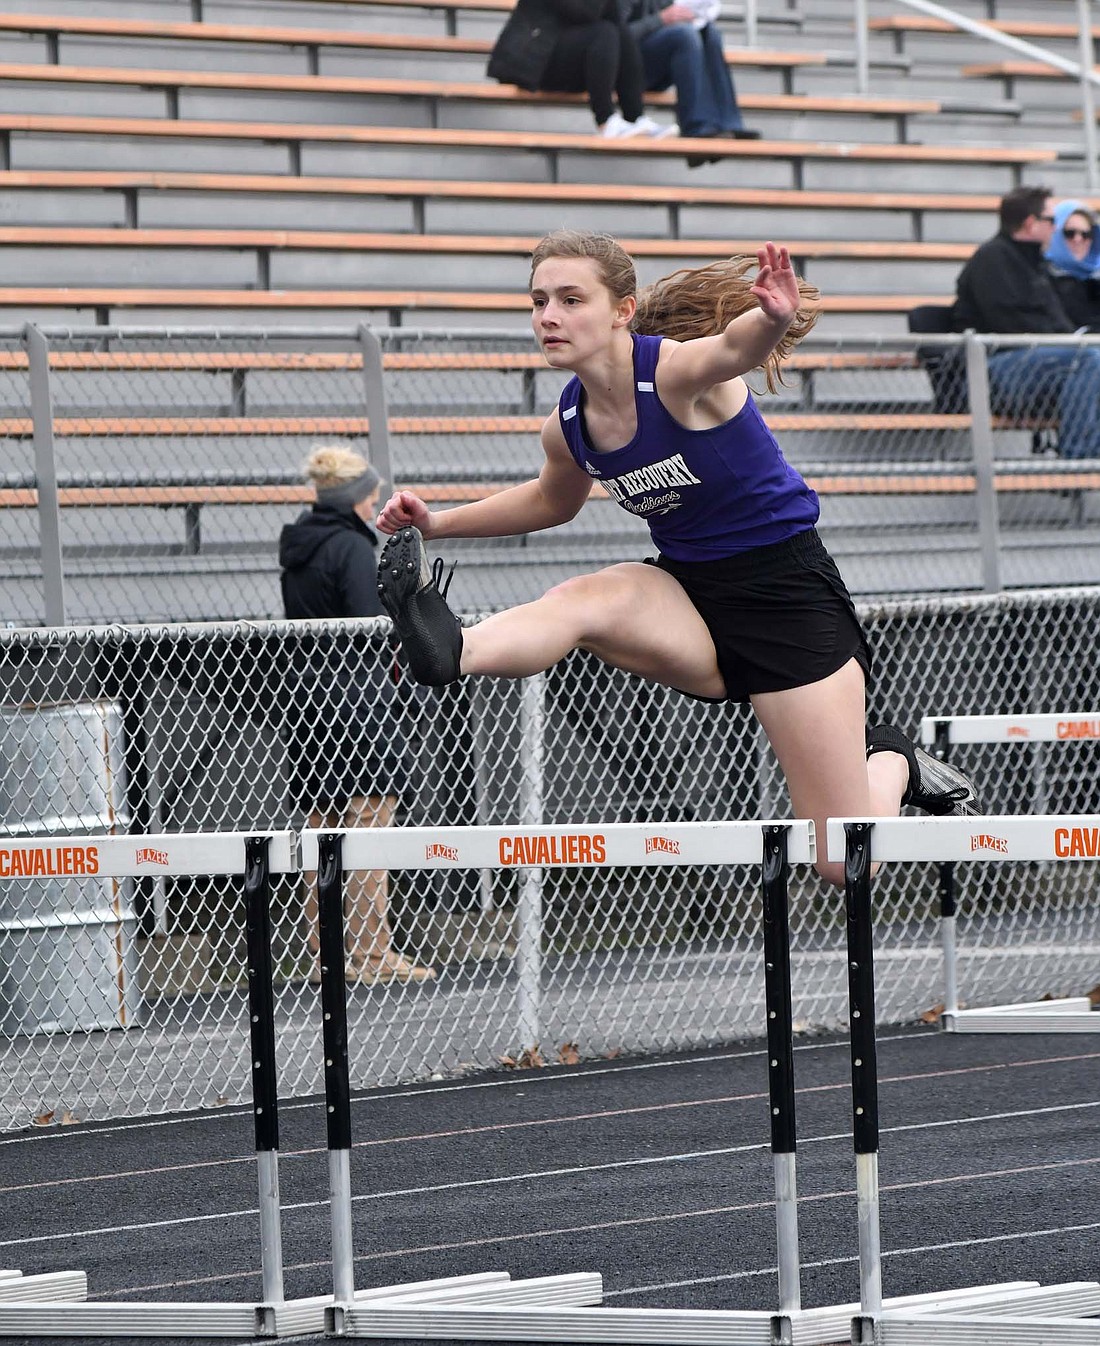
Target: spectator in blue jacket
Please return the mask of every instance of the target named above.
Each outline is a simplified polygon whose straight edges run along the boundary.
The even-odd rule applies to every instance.
[[[1077,200],[1066,200],[1054,208],[1054,227],[1045,254],[1062,305],[1071,321],[1079,328],[1100,328],[1100,236],[1093,213]]]
[[[717,15],[714,0],[627,0],[627,26],[640,46],[647,90],[658,91],[675,86],[677,120],[682,137],[734,137],[740,139],[757,139],[760,133],[745,126],[725,56],[721,34],[712,20]],[[711,155],[690,157],[691,166],[708,161]]]

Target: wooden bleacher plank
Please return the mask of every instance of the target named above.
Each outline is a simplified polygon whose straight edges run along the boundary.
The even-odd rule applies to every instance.
[[[1004,61],[974,63],[962,66],[960,72],[966,78],[986,78],[991,77],[1071,80],[1075,78],[1057,67],[1039,61],[1017,60],[1002,60]],[[1093,68],[1100,74],[1100,67]]]
[[[304,28],[276,25],[222,23],[209,21],[180,22],[64,15],[15,14],[0,14],[0,31],[126,38],[235,43],[240,44],[275,44],[345,48],[421,50],[479,54],[488,52],[493,44],[489,40],[409,34],[363,32],[331,28]]]
[[[210,191],[293,194],[437,197],[447,199],[496,199],[545,202],[620,202],[644,204],[759,206],[777,209],[792,208],[964,211],[987,212],[997,209],[998,195],[908,191],[884,192],[785,188],[700,187],[617,183],[529,183],[413,178],[368,178],[322,175],[304,177],[285,175],[132,170],[17,169],[0,171],[0,190],[30,189]],[[1083,199],[1100,203],[1100,197]]]
[[[122,228],[63,226],[0,226],[0,245],[107,247],[255,248],[276,250],[387,251],[403,253],[529,255],[539,236],[384,233],[286,229]],[[861,259],[966,261],[973,252],[973,244],[957,243],[872,242],[844,240],[800,240],[790,243],[791,254],[803,257],[847,257]],[[628,252],[637,257],[666,256],[673,258],[712,257],[722,258],[738,254],[752,255],[759,246],[759,239],[681,239],[625,238],[620,240]]]
[[[57,37],[67,34],[124,38],[236,43],[379,50],[427,51],[448,54],[478,54],[488,56],[493,46],[492,39],[317,28],[208,22],[172,22],[62,15],[0,14],[0,31],[44,33]],[[730,47],[726,53],[728,64],[783,68],[823,65],[828,60],[824,53]]]
[[[368,435],[369,423],[365,416],[170,416],[83,415],[78,417],[58,416],[53,420],[54,432],[58,438],[247,435],[267,436],[327,434]],[[768,424],[777,431],[826,431],[833,430],[890,431],[920,429],[957,430],[970,428],[970,415],[927,413],[765,413]],[[396,415],[389,418],[389,430],[396,434],[539,434],[545,415],[462,415]],[[30,417],[0,417],[0,435],[9,438],[29,438],[34,432]]]
[[[314,309],[395,309],[402,310],[433,309],[512,313],[529,311],[529,299],[522,293],[438,290],[257,290],[97,287],[8,287],[0,291],[0,308],[87,308],[128,310],[147,308],[232,309],[292,311]],[[815,306],[824,313],[904,313],[921,304],[950,304],[952,295],[873,294],[867,295],[824,295]]]
[[[1076,40],[1078,36],[1077,23],[1042,20],[997,20],[984,18],[980,21],[986,26],[1007,35],[1025,39]],[[930,33],[965,33],[966,31],[943,19],[929,15],[905,14],[886,17],[871,18],[867,25],[872,31]],[[1100,38],[1100,24],[1092,26],[1091,33],[1092,38]]]
[[[215,352],[130,351],[84,352],[52,350],[49,354],[50,368],[68,371],[137,371],[202,370],[206,372],[260,370],[357,371],[362,369],[362,356],[352,353]],[[543,357],[534,351],[510,352],[392,352],[382,355],[385,370],[523,370],[548,368]],[[905,351],[818,353],[802,350],[794,352],[782,367],[794,371],[892,369],[920,368],[914,354]],[[25,352],[0,351],[0,371],[25,370],[30,366]]]
[[[446,80],[413,80],[341,75],[321,75],[188,69],[146,69],[117,66],[94,66],[0,62],[0,80],[22,82],[120,85],[172,89],[210,89],[363,95],[376,94],[402,95],[427,94],[447,98],[504,96],[507,100],[519,97],[522,91],[508,92],[513,86]],[[767,52],[731,48],[727,53],[727,64],[742,66],[789,68],[825,64],[826,57],[820,53]],[[397,48],[398,40],[390,40],[389,48]],[[540,95],[542,101],[555,101],[548,95]],[[537,96],[524,94],[528,100]]]
[[[825,113],[879,116],[937,115],[943,106],[936,100],[897,97],[747,92],[739,96],[739,105],[748,110],[795,114]],[[0,114],[0,130],[78,134],[179,135],[175,119],[8,112]],[[195,121],[182,123],[196,136],[228,138],[318,140],[341,141],[354,138],[354,125],[283,122],[267,123]],[[448,81],[446,97],[529,105],[533,108],[549,105],[587,106],[585,95],[524,91],[508,84]],[[371,78],[370,93],[406,97],[441,97],[439,80]],[[672,93],[647,93],[647,101],[670,107],[676,102]]]
[[[646,136],[611,140],[594,133],[511,131],[465,128],[430,128],[399,126],[361,126],[307,128],[298,123],[269,123],[245,136],[241,129],[248,123],[175,121],[166,118],[163,123],[148,118],[142,134],[181,136],[204,126],[198,133],[226,138],[262,138],[272,140],[317,139],[362,144],[468,148],[555,149],[602,153],[683,156],[687,151],[677,138],[658,140]],[[775,157],[875,161],[1023,164],[1047,163],[1058,159],[1057,150],[1028,146],[983,146],[819,142],[790,140],[741,141],[724,138],[692,138],[691,152],[710,150],[732,157],[771,158]],[[297,76],[230,76],[218,71],[178,72],[114,70],[82,67],[0,65],[0,78],[71,80],[78,83],[120,82],[183,87],[196,80],[201,87],[290,89]],[[347,92],[389,92],[408,81],[354,80]],[[430,82],[432,94],[444,98],[462,96],[462,89],[486,87]],[[308,82],[329,77],[304,77],[304,87],[321,88]],[[278,82],[255,84],[255,80]]]
[[[226,506],[309,504],[315,495],[308,485],[198,485],[182,483],[168,486],[60,486],[59,503],[63,508]],[[917,467],[910,471],[868,470],[862,467],[851,472],[807,470],[806,481],[820,495],[902,496],[907,495],[973,495],[976,490],[976,475],[966,471],[948,471],[933,467]],[[994,471],[995,490],[1007,493],[1100,490],[1100,471],[1087,468],[1070,468],[1064,471],[1025,472],[1006,469]],[[408,487],[429,504],[485,499],[512,487],[515,483],[420,484],[414,482]],[[38,507],[38,493],[34,487],[0,487],[0,508],[29,509]],[[605,487],[593,482],[590,499],[609,499]]]

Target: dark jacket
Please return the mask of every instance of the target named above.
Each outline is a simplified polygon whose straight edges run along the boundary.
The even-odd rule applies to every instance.
[[[489,58],[487,72],[491,78],[532,91],[541,89],[541,81],[549,63],[561,29],[567,26],[593,23],[600,19],[607,5],[607,0],[520,0],[499,34]],[[623,18],[618,3],[613,7],[621,23]]]
[[[388,650],[360,639],[331,634],[290,643],[290,663],[295,677],[284,705],[285,730],[290,750],[289,776],[292,806],[329,812],[343,810],[353,797],[401,795],[407,785],[400,708]],[[285,615],[292,620],[377,616],[382,612],[377,592],[376,532],[350,510],[317,505],[281,530],[279,549]]]
[[[956,283],[957,294],[953,317],[954,330],[960,332],[969,329],[985,333],[1043,334],[1073,332],[1077,326],[1066,313],[1039,244],[1019,241],[1002,232],[981,245],[962,269]]]
[[[1093,277],[1082,279],[1052,268],[1054,285],[1065,312],[1076,328],[1085,327],[1100,329],[1100,279]]]
[[[376,532],[349,509],[343,510],[316,504],[293,523],[283,526],[279,543],[279,563],[282,568],[281,583],[285,614],[288,619],[319,619],[345,617],[369,617],[383,614],[377,591]]]

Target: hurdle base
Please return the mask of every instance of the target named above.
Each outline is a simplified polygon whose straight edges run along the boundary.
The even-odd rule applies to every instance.
[[[589,1308],[582,1301],[587,1281],[594,1289],[600,1277],[579,1275],[542,1278],[464,1291],[461,1287],[433,1294],[379,1297],[371,1304],[333,1305],[327,1325],[329,1335],[364,1339],[506,1341],[521,1342],[604,1343],[625,1346],[659,1342],[660,1346],[822,1346],[847,1339],[857,1346],[882,1346],[881,1324],[914,1325],[912,1336],[896,1337],[896,1346],[923,1346],[924,1342],[952,1344],[956,1321],[1027,1324],[1032,1337],[1015,1337],[999,1328],[987,1340],[1032,1346],[1051,1321],[1080,1323],[1083,1317],[1100,1312],[1100,1282],[1075,1282],[1045,1288],[1036,1282],[1013,1282],[886,1299],[881,1315],[865,1315],[858,1303],[784,1313],[687,1310]],[[1086,1346],[1100,1346],[1100,1342],[1084,1336]],[[556,1306],[547,1296],[557,1294]]]
[[[0,1337],[11,1335],[62,1337],[177,1337],[274,1338],[323,1333],[332,1303],[331,1294],[271,1303],[87,1301],[84,1271],[25,1276],[17,1271],[0,1271]],[[481,1288],[511,1282],[508,1272],[490,1272],[365,1289],[355,1293],[355,1305],[368,1305],[373,1301],[414,1302],[421,1296],[476,1295]]]
[[[1100,1010],[1092,1008],[1088,997],[1071,997],[1058,999],[971,1009],[944,1010],[941,1017],[943,1031],[961,1033],[1100,1033]]]
[[[11,1301],[28,1302],[77,1302],[87,1300],[87,1277],[84,1271],[72,1271],[24,1275],[20,1270],[0,1270],[0,1304]]]
[[[1069,1346],[1100,1346],[1100,1282],[1071,1282],[1050,1286],[1028,1283],[984,1286],[968,1291],[913,1296],[907,1300],[884,1301],[882,1313],[874,1316],[859,1312],[852,1320],[851,1342],[856,1346],[1002,1346],[1035,1346],[1039,1342],[1056,1340]],[[1075,1333],[1062,1336],[1062,1327],[1071,1324]]]
[[[661,1343],[665,1346],[825,1346],[849,1336],[853,1308],[803,1311],[796,1314],[681,1310],[489,1305],[419,1306],[378,1305],[367,1307],[349,1306],[340,1322],[338,1335],[366,1339],[442,1340],[585,1343],[614,1343],[620,1346]]]

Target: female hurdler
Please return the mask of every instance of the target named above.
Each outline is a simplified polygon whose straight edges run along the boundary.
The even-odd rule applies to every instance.
[[[905,803],[932,813],[973,812],[974,789],[963,774],[927,755],[890,725],[865,730],[865,681],[871,667],[867,642],[842,579],[816,531],[818,497],[784,459],[742,376],[761,366],[772,385],[780,363],[813,323],[786,249],[770,243],[759,251],[756,281],[745,277],[751,258],[675,274],[637,295],[633,263],[607,235],[561,231],[543,239],[532,254],[532,328],[548,365],[574,373],[542,430],[543,463],[538,478],[474,503],[435,513],[408,490],[392,495],[377,524],[390,537],[379,559],[379,591],[418,682],[441,686],[469,673],[518,679],[547,669],[576,647],[614,666],[702,699],[750,702],[783,768],[796,817],[814,819],[821,836],[827,816],[891,816]],[[550,528],[574,518],[589,495],[598,480],[622,507],[646,519],[660,556],[655,562],[620,564],[556,585],[540,598],[462,630],[434,579],[422,539],[504,536]],[[843,884],[843,864],[820,859],[816,868],[829,882]]]

